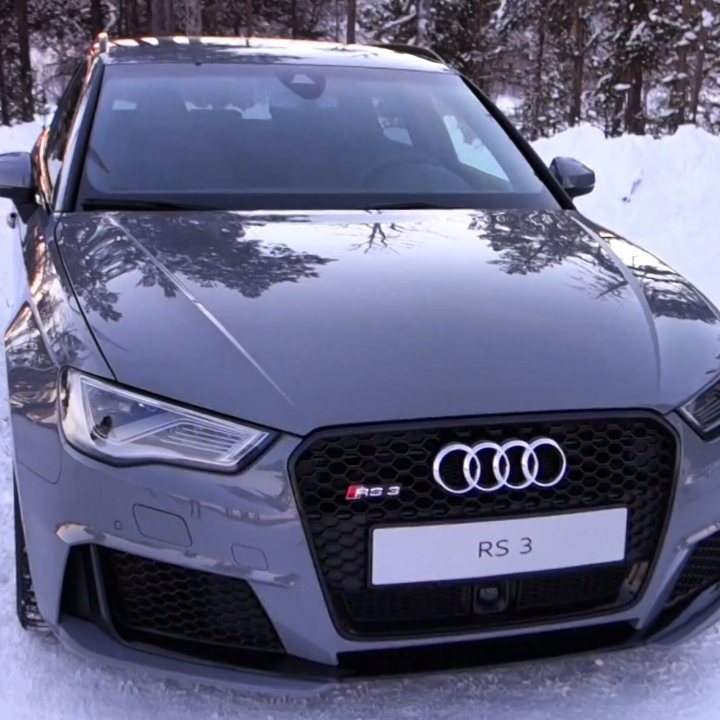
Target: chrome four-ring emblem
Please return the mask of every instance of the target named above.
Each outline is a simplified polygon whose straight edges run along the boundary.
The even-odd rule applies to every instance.
[[[433,478],[447,492],[456,495],[463,495],[475,490],[483,492],[494,492],[503,488],[522,490],[532,486],[547,488],[557,485],[564,478],[567,468],[567,459],[560,445],[550,438],[539,438],[529,442],[511,440],[501,445],[493,442],[481,442],[471,446],[463,443],[453,443],[446,446],[437,454],[433,463]],[[450,485],[443,476],[447,463],[454,457],[462,461],[462,470],[457,487]],[[519,461],[519,467],[513,467]]]

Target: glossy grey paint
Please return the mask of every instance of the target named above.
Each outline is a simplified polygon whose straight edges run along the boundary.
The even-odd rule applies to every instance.
[[[83,621],[62,619],[58,614],[64,567],[71,545],[94,543],[165,561],[248,580],[272,619],[288,652],[301,658],[329,665],[335,664],[338,652],[432,644],[493,637],[520,638],[527,628],[516,628],[462,635],[383,641],[351,641],[340,636],[332,624],[309,552],[286,470],[287,460],[300,441],[286,435],[252,466],[236,476],[224,476],[159,466],[139,468],[113,468],[80,455],[63,444],[62,472],[59,482],[52,483],[21,466],[18,477],[33,571],[41,610],[61,638],[74,650],[103,663],[140,665],[159,674],[182,674],[193,678],[280,693],[312,692],[328,682],[318,678],[270,678],[267,674],[202,664],[128,647]],[[685,452],[670,523],[652,579],[641,601],[634,607],[611,615],[543,625],[541,629],[578,628],[605,622],[629,622],[638,629],[637,643],[653,639],[652,627],[691,547],[687,539],[720,521],[717,499],[720,476],[720,447],[704,442],[675,415],[669,417],[680,435]],[[132,514],[137,503],[183,518],[191,539],[190,546],[150,540],[139,529]],[[666,630],[664,639],[678,638],[717,617],[720,594],[713,587]],[[22,441],[16,444],[21,455],[32,452],[37,424],[24,425],[21,409],[13,409],[13,428],[22,430]],[[238,565],[231,546],[239,543],[259,549],[267,559],[267,566]]]
[[[657,398],[671,386],[677,397],[705,383],[718,362],[718,321],[714,309],[678,275],[610,232],[602,242],[577,215],[495,213],[492,238],[486,234],[491,218],[475,213],[402,213],[366,216],[328,214],[316,217],[244,218],[230,214],[188,216],[142,215],[65,217],[52,240],[53,220],[38,210],[24,238],[23,256],[29,280],[5,339],[18,486],[39,607],[61,639],[76,651],[107,663],[142,665],[148,670],[279,693],[312,693],[328,681],[315,678],[283,679],[252,671],[203,665],[126,646],[81,620],[63,621],[59,609],[65,563],[72,545],[93,543],[248,580],[268,612],[289,654],[332,667],[339,652],[523,635],[523,628],[432,638],[358,642],[342,638],[333,626],[309,551],[287,471],[288,459],[302,439],[286,434],[242,474],[225,476],[167,467],[114,468],[78,454],[65,444],[58,429],[55,382],[59,366],[70,364],[101,376],[113,377],[95,338],[122,382],[134,382],[142,370],[146,390],[256,421],[266,407],[249,407],[248,397],[263,403],[280,394],[234,345],[241,340],[257,354],[265,325],[273,318],[279,325],[268,330],[285,362],[271,368],[289,368],[293,352],[317,390],[306,394],[301,429],[312,424],[310,416],[342,421],[392,406],[354,378],[343,397],[355,397],[344,411],[330,394],[343,388],[319,347],[295,342],[278,303],[318,341],[324,336],[328,353],[359,374],[364,368],[340,341],[354,330],[367,340],[386,317],[393,330],[387,342],[413,368],[409,330],[426,335],[449,320],[478,338],[472,325],[544,310],[568,332],[575,332],[564,304],[598,310],[589,338],[578,334],[580,347],[595,348],[594,334],[616,332],[623,340],[617,354],[634,385]],[[671,519],[653,577],[639,605],[613,615],[542,626],[546,629],[582,627],[600,622],[627,621],[638,629],[637,643],[653,639],[652,627],[691,547],[690,539],[720,521],[717,501],[720,478],[720,443],[704,442],[673,412],[668,416],[682,439],[683,457]],[[480,367],[481,373],[501,378],[504,345],[492,342],[484,354],[459,343],[450,332],[441,331],[453,354],[433,344],[436,360],[473,381],[483,356],[497,359]],[[712,588],[667,628],[661,639],[669,642],[706,625],[717,617],[718,591]],[[187,535],[170,532],[151,539],[137,519],[138,506],[174,516],[187,528]],[[382,370],[373,383],[389,382],[388,375],[420,392],[419,385],[377,354],[364,357]],[[593,402],[600,403],[607,370],[593,357],[582,366],[590,373]],[[549,360],[542,342],[533,358],[519,359],[528,349],[515,340],[516,370]],[[189,297],[208,305],[235,334],[232,343]],[[520,407],[509,380],[502,391],[491,389],[490,397],[506,396],[504,407]],[[471,397],[473,415],[485,414],[484,393]],[[631,358],[633,332],[651,345]],[[568,395],[543,400],[551,409],[565,410]],[[344,263],[350,275],[333,279],[324,275]],[[448,387],[439,372],[426,376],[427,383]],[[335,335],[321,317],[325,311],[339,324]],[[213,374],[226,384],[225,400],[214,388]],[[322,291],[312,303],[302,295],[315,285]],[[153,350],[163,357],[161,373],[150,356]],[[438,416],[450,408],[438,392]],[[65,272],[66,264],[76,285],[78,303]],[[256,550],[238,560],[237,546]],[[630,360],[649,364],[636,374]],[[322,373],[328,374],[331,392],[323,390]],[[253,394],[235,398],[243,383]],[[175,244],[161,243],[172,227]],[[620,258],[633,259],[631,270],[620,266]],[[128,321],[144,314],[145,328]],[[519,328],[535,333],[530,317]],[[327,301],[330,291],[339,293],[338,304]],[[318,415],[325,403],[336,414]],[[382,303],[377,293],[386,292],[393,301]],[[575,393],[582,386],[564,375]],[[625,317],[630,330],[615,327]],[[129,239],[130,228],[144,239]],[[458,296],[475,303],[447,301]],[[165,334],[162,319],[174,330]],[[186,353],[197,365],[185,365]],[[698,351],[684,352],[688,342]]]
[[[393,213],[332,213],[242,216],[234,213],[155,213],[73,214],[62,219],[56,232],[62,257],[92,332],[120,383],[300,436],[323,426],[432,418],[543,412],[566,409],[650,408],[666,413],[683,403],[720,371],[720,325],[717,312],[690,284],[651,255],[615,236],[598,237],[572,212],[520,212],[413,211]]]

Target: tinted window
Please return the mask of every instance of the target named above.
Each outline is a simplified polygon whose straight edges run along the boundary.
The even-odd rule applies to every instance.
[[[205,65],[154,64],[108,66],[91,134],[81,198],[162,198],[241,208],[362,208],[376,203],[429,202],[445,206],[480,207],[556,207],[554,200],[518,150],[461,78],[452,74],[372,69],[267,64]]]

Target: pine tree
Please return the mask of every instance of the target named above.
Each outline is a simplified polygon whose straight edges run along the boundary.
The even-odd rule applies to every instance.
[[[15,26],[14,4],[13,0],[0,0],[0,17],[5,18],[9,21],[0,24],[0,123],[8,126],[17,115],[16,96],[16,85],[15,80],[18,74],[17,59],[17,37]]]
[[[437,0],[433,9],[433,30],[431,40],[432,48],[461,72],[487,90],[491,90],[492,78],[492,60],[498,55],[498,45],[493,22],[493,16],[500,6],[499,0]]]
[[[176,18],[173,0],[151,0],[151,28],[153,35],[160,36],[167,35],[171,35],[175,32],[176,24]]]
[[[531,139],[586,121],[601,125],[608,135],[631,133],[671,133],[683,123],[695,122],[711,130],[720,132],[720,0],[61,0],[0,0],[0,122],[5,124],[32,116],[37,99],[45,92],[54,101],[70,71],[99,30],[107,27],[112,35],[171,34],[177,32],[310,38],[354,39],[345,21],[357,10],[357,37],[362,41],[409,43],[429,47],[491,95],[509,94],[520,102],[517,119]],[[32,48],[42,49],[42,62],[34,71],[30,64]]]
[[[376,4],[369,3],[362,8],[360,22],[364,32],[374,40],[379,42],[398,43],[412,43],[416,37],[417,25],[417,9],[416,0],[382,0]]]
[[[573,115],[573,122],[577,122],[582,114],[582,80],[584,76],[584,45],[576,52],[572,42],[573,22],[579,24],[575,31],[585,42],[584,19],[581,13],[581,5],[570,0],[507,0],[496,19],[497,33],[502,48],[501,55],[508,67],[506,74],[516,87],[522,88],[521,122],[523,130],[532,140],[546,133],[560,130],[569,124],[568,118]],[[580,79],[580,87],[573,92],[573,76]],[[583,62],[581,66],[576,56]]]
[[[16,29],[17,33],[19,57],[19,75],[20,119],[27,122],[34,120],[34,81],[32,71],[30,55],[30,33],[28,15],[28,0],[15,0]]]
[[[600,59],[598,69],[601,75],[596,96],[596,108],[607,135],[614,136],[627,132],[634,134],[645,134],[649,119],[646,97],[650,79],[667,50],[669,22],[667,13],[671,0],[660,0],[652,5],[649,0],[607,0],[603,3],[596,3],[602,28],[601,37]]]
[[[185,31],[187,35],[194,36],[198,36],[202,35],[202,15],[201,0],[185,0]]]

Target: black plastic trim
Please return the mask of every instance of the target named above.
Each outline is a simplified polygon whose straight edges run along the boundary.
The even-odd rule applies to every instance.
[[[86,102],[85,111],[82,117],[76,119],[74,152],[69,163],[64,197],[56,199],[56,212],[68,212],[76,209],[77,199],[89,143],[89,139],[95,116],[105,68],[104,64],[96,59],[90,59],[92,64],[88,71],[88,78],[86,87],[79,103]]]
[[[323,595],[329,616],[338,634],[345,639],[353,641],[361,640],[366,641],[391,639],[386,635],[356,634],[347,630],[338,616],[328,587],[324,577],[300,494],[295,473],[296,462],[306,448],[325,437],[334,437],[406,429],[418,430],[436,428],[449,428],[469,424],[501,424],[617,419],[646,419],[656,421],[672,434],[676,442],[675,464],[671,491],[660,537],[661,541],[650,565],[641,587],[630,603],[604,610],[597,608],[587,613],[574,613],[568,616],[558,615],[548,619],[532,620],[503,624],[496,632],[501,634],[508,630],[527,627],[540,628],[564,622],[595,618],[599,620],[636,607],[642,600],[653,576],[659,560],[674,506],[683,452],[682,439],[676,428],[669,422],[666,416],[651,410],[612,410],[478,416],[467,416],[451,419],[409,421],[329,427],[321,428],[306,436],[289,457],[287,470],[306,541]],[[414,632],[392,636],[403,640],[445,636],[451,637],[489,631],[493,628],[472,628],[464,627],[457,630],[429,631],[421,634]]]
[[[371,46],[417,57],[437,62],[449,67],[447,62],[436,52],[430,48],[400,43],[372,43]]]

